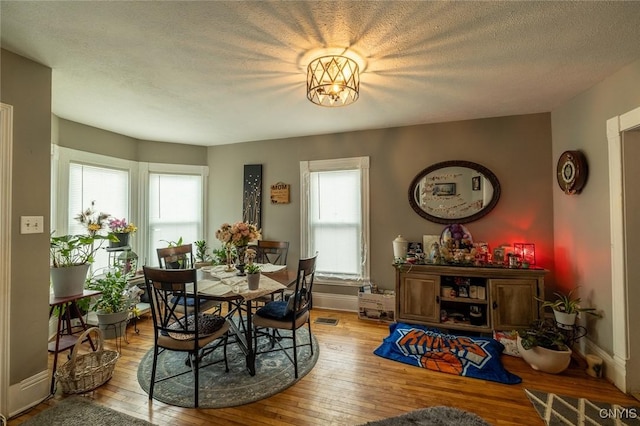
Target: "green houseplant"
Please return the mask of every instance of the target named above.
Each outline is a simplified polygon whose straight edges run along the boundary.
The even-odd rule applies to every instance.
[[[74,218],[88,230],[87,234],[68,235],[54,236],[54,232],[50,236],[50,269],[51,283],[55,297],[64,297],[76,295],[82,293],[90,264],[93,263],[95,254],[105,240],[117,241],[116,237],[111,233],[104,235],[98,234],[105,224],[109,215],[105,213],[96,213],[93,201],[91,207],[83,211]]]
[[[198,268],[212,264],[212,258],[209,254],[209,246],[205,240],[198,240],[194,242],[196,249],[195,257],[196,259],[195,267]]]
[[[552,309],[555,318],[561,328],[569,329],[574,326],[576,317],[582,312],[600,318],[601,316],[596,310],[595,308],[585,308],[581,307],[581,298],[573,296],[574,291],[577,290],[577,287],[565,294],[561,292],[554,292],[556,299],[551,301],[547,301],[542,299],[536,298],[541,303],[540,308],[542,310],[548,307]]]
[[[259,285],[260,277],[260,266],[254,263],[250,263],[245,266],[245,271],[247,275],[248,287],[250,290],[254,290],[258,289]]]
[[[567,333],[551,318],[535,320],[530,327],[517,331],[517,346],[522,357],[533,369],[553,374],[557,374],[563,371],[569,366],[572,352],[568,345],[569,341]]]
[[[109,270],[103,274],[95,275],[87,280],[86,287],[92,290],[97,290],[101,292],[94,300],[91,306],[91,310],[95,311],[98,319],[98,326],[104,330],[109,331],[110,326],[113,329],[116,336],[122,335],[131,310],[135,307],[136,303],[139,299],[139,295],[142,291],[136,286],[130,286],[128,280],[132,276],[117,269],[115,270]]]

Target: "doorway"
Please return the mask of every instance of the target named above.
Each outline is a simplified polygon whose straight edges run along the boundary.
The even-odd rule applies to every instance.
[[[630,324],[637,324],[640,320],[640,313],[636,307],[640,305],[640,268],[637,261],[640,251],[640,246],[634,244],[640,235],[640,219],[637,214],[640,203],[640,196],[637,190],[640,168],[637,164],[637,157],[640,153],[640,107],[621,115],[607,120],[607,133],[609,157],[609,166],[612,285],[613,345],[614,373],[612,378],[616,386],[624,392],[637,395],[640,390],[640,340],[632,337]]]
[[[11,250],[11,193],[12,177],[13,107],[9,105],[0,103],[0,348],[4,348],[0,352],[0,420],[2,415],[8,416],[8,401],[10,364],[9,359],[9,340],[10,336],[9,329],[10,304]]]

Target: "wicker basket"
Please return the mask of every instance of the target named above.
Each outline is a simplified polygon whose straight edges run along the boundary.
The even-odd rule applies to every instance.
[[[81,334],[73,348],[70,359],[56,371],[55,376],[58,382],[62,387],[62,391],[66,394],[76,394],[90,391],[100,386],[108,381],[111,377],[117,361],[119,357],[119,353],[111,350],[103,350],[103,344],[104,338],[101,330],[96,327],[91,327]],[[92,341],[97,350],[86,354],[78,355],[77,353],[81,344],[92,333],[96,334]]]

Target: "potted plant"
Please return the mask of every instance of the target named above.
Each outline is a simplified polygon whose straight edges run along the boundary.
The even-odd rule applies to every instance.
[[[568,366],[570,362],[572,352],[568,345],[569,339],[567,332],[560,328],[552,318],[538,320],[532,323],[530,327],[517,331],[517,343],[518,349],[523,358],[533,369],[553,374],[557,374],[565,370]]]
[[[111,231],[117,239],[117,241],[110,241],[109,246],[111,248],[123,247],[129,245],[129,236],[137,231],[137,227],[132,223],[128,223],[125,218],[120,219],[114,218],[110,218],[108,221],[108,226]]]
[[[547,301],[537,298],[535,299],[543,303],[539,306],[541,310],[547,307],[551,308],[557,322],[561,328],[570,329],[574,326],[576,318],[580,312],[584,312],[593,316],[600,318],[601,314],[597,313],[595,308],[584,308],[580,306],[581,298],[573,297],[573,294],[577,287],[565,294],[558,292],[554,292],[556,299],[552,301]]]
[[[95,275],[87,281],[86,288],[93,290],[97,290],[101,292],[94,300],[91,309],[96,312],[99,327],[107,331],[112,325],[116,336],[121,335],[126,325],[130,311],[136,304],[142,291],[136,286],[130,286],[128,280],[131,274],[125,274],[116,268],[115,270],[108,270],[103,274]]]
[[[212,258],[209,254],[209,246],[205,240],[198,240],[193,243],[196,247],[195,259],[196,258],[195,268],[200,268],[203,266],[208,266],[212,265]]]
[[[53,232],[50,237],[50,271],[51,283],[55,297],[65,297],[82,294],[89,267],[94,260],[94,256],[104,240],[113,241],[116,237],[112,234],[102,235],[98,234],[109,215],[105,213],[95,214],[93,201],[91,207],[80,213],[75,219],[87,228],[88,234],[54,236]]]
[[[245,266],[245,271],[247,275],[248,286],[249,290],[256,290],[259,288],[260,274],[260,266],[254,263],[250,263]]]

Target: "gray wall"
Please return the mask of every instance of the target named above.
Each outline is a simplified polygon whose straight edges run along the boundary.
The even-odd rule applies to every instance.
[[[608,145],[606,131],[606,120],[629,111],[640,106],[640,59],[610,76],[589,90],[577,96],[552,112],[553,164],[549,173],[555,175],[555,163],[563,151],[570,150],[581,150],[588,160],[589,174],[587,184],[580,195],[566,196],[554,182],[552,191],[554,208],[555,262],[558,287],[564,290],[580,286],[579,293],[586,305],[591,305],[602,311],[605,318],[590,321],[588,337],[604,350],[613,353],[612,328],[612,294],[611,279],[610,238]]]
[[[49,244],[50,176],[51,113],[51,69],[4,50],[0,50],[1,71],[0,76],[0,101],[14,107],[13,120],[13,149],[11,215],[11,290],[10,345],[9,349],[10,367],[10,384],[15,384],[46,369],[47,361],[49,278],[48,248]],[[20,215],[43,216],[45,233],[20,235]]]
[[[144,162],[201,165],[206,165],[207,147],[140,140],[53,116],[54,127],[58,128],[58,132],[53,138],[55,143],[68,148],[99,154],[112,156],[128,160]]]
[[[536,243],[538,263],[553,271],[553,225],[550,166],[551,160],[551,137],[550,114],[537,114],[425,125],[209,147],[208,162],[210,169],[210,197],[209,201],[210,223],[209,239],[213,241],[214,230],[222,223],[240,220],[242,216],[242,185],[244,164],[263,164],[263,229],[265,239],[290,240],[289,266],[295,265],[300,253],[300,200],[299,161],[361,156],[370,156],[371,224],[371,278],[380,288],[393,289],[394,283],[392,241],[399,233],[411,241],[422,241],[423,234],[440,234],[443,225],[426,221],[411,209],[408,200],[408,187],[415,175],[431,164],[449,160],[466,160],[482,164],[494,172],[502,185],[502,196],[495,209],[488,216],[466,225],[476,241],[486,241],[492,246],[520,241]],[[280,181],[291,184],[291,203],[286,205],[271,205],[269,201],[269,186]],[[335,287],[319,289],[321,291],[339,293],[346,292]],[[355,295],[355,289],[346,291]],[[549,283],[554,280],[549,273]]]

